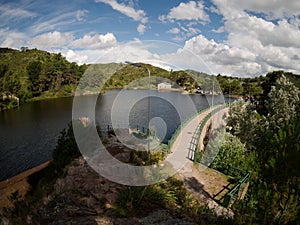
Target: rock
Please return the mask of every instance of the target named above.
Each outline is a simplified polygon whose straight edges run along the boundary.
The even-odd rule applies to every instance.
[[[122,162],[127,163],[130,161],[130,152],[122,152],[124,153],[119,153],[114,156],[116,159]]]

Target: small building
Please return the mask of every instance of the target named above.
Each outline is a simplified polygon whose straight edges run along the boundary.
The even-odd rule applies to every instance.
[[[164,82],[163,83],[159,83],[157,87],[158,91],[162,91],[171,90],[171,86],[172,86],[170,83]]]

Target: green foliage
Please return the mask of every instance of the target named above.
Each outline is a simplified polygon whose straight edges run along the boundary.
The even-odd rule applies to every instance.
[[[172,82],[173,87],[180,87],[191,93],[195,93],[195,88],[200,86],[206,90],[212,90],[213,80],[215,79],[214,76],[189,70],[185,71],[167,71],[161,68],[153,66],[149,64],[144,64],[140,63],[143,67],[135,67],[131,65],[127,65],[123,67],[119,70],[111,77],[106,81],[105,85],[105,89],[117,89],[126,87],[126,86],[135,88],[140,89],[148,88],[148,73],[146,67],[150,70],[151,74],[150,81],[151,79],[151,88],[155,89],[157,84],[165,81]]]
[[[218,150],[217,148],[218,153],[213,162],[211,166],[215,169],[222,172],[228,175],[228,171],[233,167],[234,168],[238,168],[239,171],[246,171],[253,168],[253,156],[250,155],[247,151],[244,144],[241,143],[240,139],[235,136],[231,134],[226,132],[225,134],[221,134],[219,135],[221,139],[222,140],[215,140],[222,142],[217,146]],[[244,175],[240,173],[236,173],[238,174],[234,174],[238,179],[242,177]],[[209,144],[209,148],[214,148],[214,142],[210,142]]]
[[[63,96],[73,94],[77,84],[80,78],[84,72],[87,66],[86,65],[80,66],[74,63],[69,62],[59,54],[49,53],[41,50],[24,48],[22,51],[0,48],[0,96],[4,95],[7,96],[14,96],[19,98],[21,103],[25,102],[34,98],[41,98]],[[8,108],[12,106],[11,102],[12,98],[4,100],[0,99],[0,110]]]
[[[265,120],[262,119],[259,113],[255,110],[256,106],[249,102],[244,102],[242,99],[231,104],[229,111],[229,116],[227,121],[228,129],[234,135],[240,138],[241,142],[247,144],[247,149],[251,150],[254,149],[257,144],[261,139],[262,135],[264,132],[263,128],[265,127]]]
[[[106,88],[123,88],[123,82],[120,86],[113,84],[116,82],[113,80],[119,80],[117,79],[115,74],[111,79],[110,77],[117,71],[122,71],[124,66],[124,65],[117,63],[109,63],[107,64],[95,64],[91,65],[87,68],[85,72],[85,76],[83,77],[82,78],[77,91],[82,92],[99,93],[99,90],[100,91],[104,92]],[[103,87],[103,90],[100,90],[100,87]]]
[[[280,128],[283,127],[294,119],[297,115],[297,110],[299,106],[299,102],[300,92],[298,88],[292,83],[283,75],[278,78],[274,85],[271,89],[265,102],[266,109],[268,110],[268,115],[267,115],[269,123],[269,129],[275,131]]]
[[[73,131],[72,125],[73,124],[69,123],[68,128],[63,130],[60,134],[57,145],[53,152],[52,156],[53,160],[53,163],[57,168],[62,169],[67,165],[75,158],[79,157],[81,155],[77,145],[76,142]]]
[[[229,77],[218,75],[217,78],[218,81],[222,91],[225,94],[243,96],[247,96],[252,97],[259,98],[263,91],[261,85],[264,79],[261,75],[261,77],[253,78],[245,78]]]
[[[261,110],[262,116],[255,109],[255,105],[241,102],[234,104],[231,108],[229,123],[232,128],[231,132],[236,135],[245,143],[246,147],[256,158],[256,168],[252,177],[250,188],[245,201],[235,206],[236,220],[239,224],[294,224],[299,222],[300,206],[300,175],[299,171],[300,159],[300,140],[299,103],[299,90],[280,73],[271,74],[277,78],[274,83],[270,87],[267,96],[264,101],[264,108],[269,110],[266,112]],[[247,222],[242,222],[246,218]],[[267,86],[264,90],[268,90]]]
[[[153,211],[157,208],[164,208],[173,210],[178,209],[182,212],[190,215],[194,216],[198,213],[203,210],[196,201],[192,198],[185,188],[183,182],[175,178],[171,177],[166,180],[159,183],[143,187],[128,187],[124,189],[119,192],[116,208],[119,214],[126,217],[133,216],[138,216],[147,214],[149,211]]]
[[[42,65],[41,67],[41,62],[39,61],[31,61],[26,68],[28,76],[30,81],[33,81],[38,79],[41,73]]]

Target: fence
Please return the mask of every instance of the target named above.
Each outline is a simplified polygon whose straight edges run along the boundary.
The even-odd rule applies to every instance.
[[[184,127],[193,119],[198,115],[201,113],[202,113],[208,110],[209,108],[210,110],[210,107],[206,107],[206,108],[199,110],[188,118],[188,119],[183,122],[185,123],[183,123],[177,127],[177,128],[168,142],[169,149],[171,149],[171,148],[174,143],[176,139],[180,133],[183,127]]]
[[[201,123],[199,129],[198,128],[197,138],[196,140],[197,146],[194,152],[194,156],[193,158],[195,163],[197,161],[198,155],[196,154],[199,154],[199,150],[198,146],[200,139],[201,133],[202,133],[204,128],[206,124],[212,116],[221,110],[227,107],[228,106],[223,104],[218,107],[212,110],[209,114],[204,117],[204,119],[199,123]]]
[[[200,114],[210,109],[212,107],[207,107],[199,110],[188,118],[189,119],[185,120],[183,124],[179,125],[173,134],[171,138],[168,142],[168,145],[170,149],[171,149],[171,148],[174,143],[176,139],[180,133],[183,127],[184,127],[193,119]],[[203,121],[199,122],[202,124],[204,122],[204,124],[208,121]],[[224,108],[224,105],[222,104],[219,105]],[[212,112],[215,110],[216,110],[215,108]]]
[[[223,206],[227,208],[230,206],[237,197],[241,196],[241,192],[244,188],[247,183],[249,182],[251,172],[247,172],[245,176],[239,180],[237,184],[233,187],[225,194],[224,199],[222,203]]]
[[[251,172],[249,171],[245,171],[235,167],[230,164],[226,165],[223,165],[224,170],[220,171],[220,169],[214,168],[217,170],[229,176],[240,179],[238,181],[224,196],[223,202],[221,203],[224,207],[228,208],[233,202],[237,197],[241,196],[241,193],[245,186],[249,181]],[[201,122],[199,129],[198,128],[197,144],[199,143],[200,137],[206,124],[213,115],[223,109],[227,107],[227,103],[226,105],[222,105],[212,110],[212,112],[207,115]],[[198,154],[200,154],[198,147],[197,146],[194,152],[194,162],[197,163]],[[213,168],[213,163],[209,166]]]

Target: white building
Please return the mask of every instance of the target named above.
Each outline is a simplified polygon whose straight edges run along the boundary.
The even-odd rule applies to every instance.
[[[171,90],[171,84],[166,82],[162,82],[164,83],[159,83],[157,87],[158,91]]]

